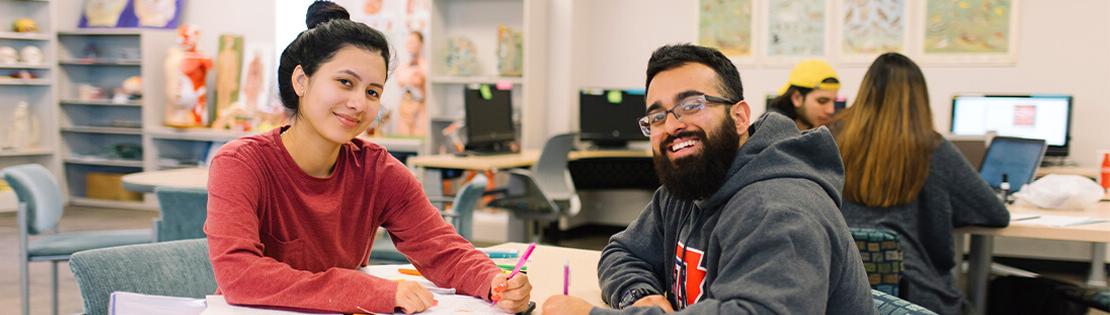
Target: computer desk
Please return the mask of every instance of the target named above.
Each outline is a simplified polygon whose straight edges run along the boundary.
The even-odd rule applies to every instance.
[[[992,259],[994,237],[1010,237],[1049,240],[1070,241],[1091,243],[1091,265],[1087,285],[1106,287],[1105,261],[1106,257],[1106,244],[1110,242],[1110,221],[1106,222],[1062,227],[1031,224],[1027,221],[1011,221],[1009,226],[1004,228],[972,227],[964,227],[953,230],[958,235],[970,235],[970,245],[968,263],[968,284],[967,293],[969,301],[981,315],[985,309],[987,285]],[[1110,220],[1110,201],[1106,201],[1108,194],[1104,199],[1094,206],[1081,211],[1073,210],[1050,210],[1010,206],[1011,216],[1024,215],[1042,215],[1087,217]],[[962,248],[962,244],[957,244],[957,248]]]
[[[1096,179],[1100,176],[1099,169],[1095,168],[1087,168],[1072,166],[1051,166],[1049,167],[1042,167],[1038,168],[1035,174],[1035,177],[1042,177],[1049,174],[1068,175],[1076,175]]]
[[[597,273],[597,269],[600,258],[600,251],[577,249],[546,245],[538,245],[528,260],[528,278],[533,287],[530,298],[537,303],[537,311],[542,310],[543,304],[549,296],[562,294],[563,280],[563,263],[568,261],[570,268],[569,294],[583,299],[595,306],[608,307],[602,299]],[[522,253],[527,248],[528,244],[518,243],[504,243],[489,248],[496,249],[515,249]]]
[[[450,169],[494,172],[507,169],[529,167],[539,159],[540,151],[536,150],[526,150],[519,153],[492,155],[477,155],[459,156],[452,154],[428,155],[409,157],[408,164],[412,168],[423,169],[423,176],[422,181],[426,194],[430,196],[443,196],[441,169]],[[568,159],[572,161],[583,159],[606,158],[651,158],[653,153],[649,150],[585,150],[581,151],[573,151],[568,154]]]

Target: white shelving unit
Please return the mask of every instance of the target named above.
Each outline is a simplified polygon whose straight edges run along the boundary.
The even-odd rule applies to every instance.
[[[29,46],[37,47],[43,51],[44,62],[36,64],[19,63],[11,64],[0,64],[0,168],[31,163],[43,165],[53,172],[57,178],[61,178],[60,164],[55,150],[58,141],[57,130],[57,111],[52,87],[56,81],[55,61],[57,57],[54,41],[52,18],[57,3],[50,1],[20,1],[0,0],[0,26],[4,31],[0,33],[0,46],[14,47],[17,51]],[[38,125],[39,143],[33,147],[15,149],[7,147],[8,137],[12,123],[12,113],[19,102],[26,102]],[[39,32],[31,33],[8,32],[14,20],[25,17],[35,20]],[[28,71],[39,78],[30,80],[12,79],[7,76],[16,71]],[[10,197],[14,199],[14,193],[8,190],[0,199]],[[14,212],[16,208],[2,207],[0,212]]]
[[[58,129],[62,140],[58,150],[65,167],[65,181],[73,205],[135,209],[157,209],[150,197],[144,202],[93,199],[86,196],[87,176],[92,172],[122,174],[158,169],[147,158],[150,147],[146,144],[149,136],[145,134],[147,108],[163,106],[163,62],[166,49],[172,45],[176,35],[174,30],[87,29],[57,32],[59,80],[57,89],[59,114]],[[113,102],[108,99],[124,80],[132,76],[142,77],[143,94],[141,99],[118,103]],[[91,86],[103,90],[102,97],[95,99],[80,99],[79,89],[83,86]]]
[[[439,130],[446,125],[465,117],[463,100],[465,88],[472,84],[508,84],[512,85],[513,118],[518,127],[519,141],[523,149],[538,149],[542,146],[546,136],[543,112],[546,107],[545,88],[546,66],[545,62],[547,25],[546,0],[473,0],[467,1],[433,0],[427,41],[430,70],[427,90],[429,130],[424,152],[437,153],[444,141]],[[502,77],[497,70],[497,38],[499,25],[504,25],[523,33],[523,75],[519,77]],[[446,59],[448,38],[463,37],[470,39],[475,45],[480,70],[477,74],[469,76],[456,76],[447,73]]]

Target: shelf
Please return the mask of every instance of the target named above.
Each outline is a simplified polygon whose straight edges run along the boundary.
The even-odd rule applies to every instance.
[[[136,210],[157,210],[157,206],[140,201],[127,201],[107,200],[73,196],[70,200],[72,205],[77,206],[107,208],[118,208]]]
[[[114,127],[84,126],[74,126],[72,127],[62,127],[61,131],[65,132],[80,133],[107,134],[134,135],[142,135],[142,128]]]
[[[91,165],[102,166],[108,166],[127,167],[142,168],[144,163],[140,160],[131,160],[111,159],[95,157],[67,157],[64,162],[71,164]]]
[[[131,107],[142,107],[142,102],[114,103],[109,100],[89,100],[67,99],[60,100],[60,104],[65,105],[77,105],[100,106],[108,106]]]
[[[505,82],[515,85],[522,85],[524,81],[522,77],[512,77],[490,76],[431,76],[429,80],[431,83],[444,84],[470,84],[491,83],[495,84]]]
[[[31,148],[33,149],[13,150],[0,150],[0,157],[13,157],[36,156],[40,156],[49,155],[53,153],[52,149],[44,148]]]
[[[81,29],[62,31],[57,32],[58,36],[137,36],[141,34],[141,30],[133,29],[98,28],[92,28],[88,29]]]
[[[47,79],[27,79],[29,80],[22,79],[4,78],[0,78],[0,85],[19,86],[47,86],[51,85],[51,81]]]
[[[50,69],[50,65],[41,65],[19,64],[0,64],[0,69],[32,69],[45,70]]]
[[[423,145],[423,139],[415,138],[409,138],[391,137],[387,136],[383,137],[367,137],[360,135],[359,138],[379,145],[392,152],[420,152]]]
[[[148,134],[157,139],[181,140],[204,141],[230,141],[245,136],[253,134],[253,133],[236,132],[228,131],[222,131],[205,128],[184,129],[180,129],[164,127],[155,127],[146,130]]]
[[[67,66],[142,66],[141,60],[129,59],[96,59],[92,60],[84,59],[75,59],[71,60],[64,60],[59,62],[60,65]]]
[[[41,33],[28,33],[6,32],[0,32],[0,39],[19,40],[24,40],[47,41],[51,39],[51,37],[49,34]]]

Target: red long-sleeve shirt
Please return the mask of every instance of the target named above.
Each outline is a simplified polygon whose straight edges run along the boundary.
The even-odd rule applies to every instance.
[[[396,283],[357,271],[367,263],[376,229],[383,225],[391,234],[398,250],[405,253],[426,278],[439,286],[456,288],[459,293],[486,299],[492,277],[498,273],[497,267],[446,223],[424,195],[422,187],[409,170],[380,146],[357,139],[342,146],[330,178],[313,178],[297,166],[281,141],[280,129],[269,132],[232,141],[217,153],[210,166],[208,216],[205,228],[209,244],[209,252],[219,290],[229,303],[348,313],[369,311],[390,312],[394,311]]]

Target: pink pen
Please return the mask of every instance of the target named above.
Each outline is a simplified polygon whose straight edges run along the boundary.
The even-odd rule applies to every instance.
[[[524,253],[519,259],[513,270],[506,279],[508,280],[513,278],[517,274],[519,273],[521,269],[527,261],[530,255],[536,247],[536,243],[531,243]]]
[[[565,260],[564,267],[564,281],[563,294],[566,295],[570,295],[568,294],[569,288],[569,260]]]

